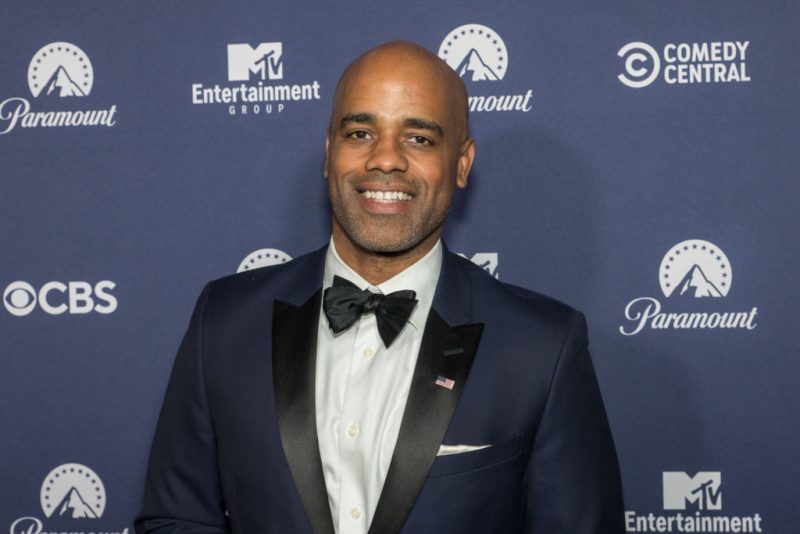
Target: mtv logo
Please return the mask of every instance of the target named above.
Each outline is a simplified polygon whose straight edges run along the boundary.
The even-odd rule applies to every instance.
[[[249,81],[253,75],[259,80],[278,80],[283,79],[282,42],[261,43],[254,49],[248,44],[227,44],[228,58],[228,81]]]
[[[687,510],[687,503],[693,503],[698,510],[722,510],[721,493],[721,472],[698,472],[694,477],[690,477],[684,472],[663,472],[663,509],[668,510]]]
[[[499,274],[497,270],[499,260],[497,252],[493,252],[489,253],[476,253],[470,259],[465,254],[461,253],[457,254],[460,256],[468,259],[496,278],[499,278]]]

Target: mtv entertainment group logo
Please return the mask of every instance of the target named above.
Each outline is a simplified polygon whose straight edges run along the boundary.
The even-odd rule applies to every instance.
[[[685,472],[663,472],[663,510],[687,510],[687,504],[694,504],[698,510],[722,510],[721,483],[721,472],[699,472],[693,477],[689,477]]]
[[[283,78],[282,43],[261,43],[255,49],[246,44],[228,44],[228,81],[249,81],[253,75],[259,80],[279,80]]]
[[[694,303],[706,299],[716,300],[728,296],[732,281],[731,265],[725,253],[717,246],[705,240],[693,239],[681,242],[669,249],[662,259],[659,271],[659,282],[663,295],[667,298],[669,307],[684,309],[693,307]],[[753,307],[748,311],[691,311],[663,312],[660,300],[646,296],[633,299],[625,306],[624,315],[628,323],[619,327],[620,334],[627,336],[637,335],[647,328],[656,330],[687,329],[739,329],[752,330],[756,328],[755,318],[758,312],[757,307]]]
[[[618,49],[617,56],[623,59],[624,72],[618,75],[619,81],[628,87],[639,89],[650,85],[661,76],[664,82],[670,85],[746,82],[751,81],[746,69],[746,56],[750,41],[719,41],[715,42],[669,43],[659,50],[643,42],[630,42]]]
[[[672,515],[650,513],[641,515],[635,511],[625,511],[626,532],[684,532],[745,533],[762,532],[762,516],[758,513],[747,516],[732,516],[719,514],[722,510],[722,477],[719,471],[700,471],[693,476],[681,471],[667,471],[662,473],[663,511],[689,511],[688,515],[678,512]]]
[[[87,531],[79,530],[83,522],[74,520],[96,520],[102,518],[106,505],[106,492],[104,484],[95,471],[84,465],[76,463],[65,463],[51,470],[43,480],[40,492],[40,503],[42,511],[48,520],[53,522],[53,525],[48,524],[48,530],[54,528],[58,531],[64,531],[65,525],[69,526],[69,534],[83,534]],[[10,534],[44,534],[45,523],[34,515],[17,518],[10,526]],[[112,531],[105,528],[99,530],[93,522],[88,532],[108,532],[108,534],[128,534],[128,528]]]
[[[73,103],[71,99],[87,97],[93,88],[94,72],[90,59],[79,46],[66,42],[53,42],[43,47],[34,54],[29,64],[27,76],[28,87],[33,97],[42,103],[44,107],[64,107]],[[51,127],[115,126],[117,106],[113,105],[106,109],[71,110],[56,110],[32,111],[31,103],[24,97],[11,97],[0,102],[0,135],[9,133],[18,125],[24,128]]]
[[[298,84],[281,84],[269,83],[284,80],[284,61],[283,46],[281,42],[264,42],[254,47],[246,43],[227,44],[228,78],[229,85],[223,86],[216,84],[207,86],[202,83],[192,83],[192,103],[196,105],[226,104],[229,115],[252,115],[282,113],[290,102],[320,100],[320,86],[318,81]]]
[[[466,83],[497,82],[505,77],[508,66],[508,53],[505,43],[498,33],[486,26],[478,24],[467,24],[458,27],[449,33],[441,43],[438,54],[440,58],[447,62]],[[500,94],[474,95],[469,97],[469,108],[471,112],[513,111],[528,112],[532,110],[531,101],[533,94],[531,89],[522,94]],[[469,93],[481,90],[477,85]]]

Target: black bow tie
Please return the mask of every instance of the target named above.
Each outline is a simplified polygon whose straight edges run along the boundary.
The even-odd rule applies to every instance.
[[[339,276],[334,276],[333,285],[324,291],[323,310],[329,321],[330,326],[334,333],[338,333],[352,325],[362,314],[371,312],[375,314],[379,333],[387,349],[398,335],[410,316],[417,302],[414,290],[404,290],[391,293],[387,295],[373,293],[368,290],[361,290],[351,282]]]

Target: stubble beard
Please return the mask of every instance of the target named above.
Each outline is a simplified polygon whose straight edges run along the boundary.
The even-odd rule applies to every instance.
[[[334,218],[351,241],[358,247],[367,251],[384,254],[398,254],[412,249],[428,237],[443,224],[450,209],[450,202],[440,210],[435,209],[421,211],[413,210],[407,214],[387,215],[364,213],[358,205],[358,199],[345,200],[335,190],[330,190],[330,200]]]

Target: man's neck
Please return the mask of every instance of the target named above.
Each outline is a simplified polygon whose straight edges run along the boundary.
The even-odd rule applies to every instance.
[[[337,252],[342,261],[372,285],[377,285],[386,281],[403,271],[424,257],[433,247],[439,239],[441,232],[437,230],[412,248],[398,253],[382,253],[366,250],[353,243],[340,227],[334,226],[332,233],[333,242]]]

